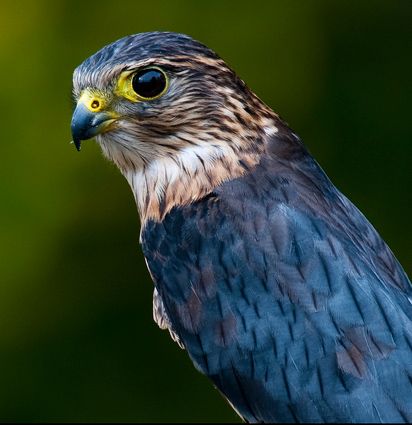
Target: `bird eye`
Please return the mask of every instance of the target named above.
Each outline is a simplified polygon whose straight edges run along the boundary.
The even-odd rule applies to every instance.
[[[144,100],[151,100],[160,97],[165,91],[167,87],[167,78],[165,73],[161,70],[157,68],[148,68],[139,71],[133,76],[132,81],[132,85],[133,89],[138,96]]]

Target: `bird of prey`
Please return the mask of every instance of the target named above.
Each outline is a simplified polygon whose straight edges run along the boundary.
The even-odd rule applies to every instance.
[[[297,136],[277,114],[261,101],[216,53],[188,36],[169,32],[150,32],[128,36],[106,46],[83,62],[74,72],[73,89],[76,104],[71,125],[74,143],[79,150],[81,141],[95,136],[105,156],[116,164],[131,186],[141,220],[141,245],[154,285],[154,318],[187,352],[197,369],[209,378],[241,417],[248,422],[412,422],[412,290],[410,281],[391,251],[362,213],[334,186]]]

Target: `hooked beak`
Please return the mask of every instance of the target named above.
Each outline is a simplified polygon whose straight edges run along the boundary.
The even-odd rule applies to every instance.
[[[108,127],[115,121],[112,114],[104,111],[94,112],[87,108],[84,103],[80,102],[77,105],[72,117],[71,126],[72,137],[77,150],[80,151],[81,145],[81,141],[89,139],[103,132],[108,131]]]

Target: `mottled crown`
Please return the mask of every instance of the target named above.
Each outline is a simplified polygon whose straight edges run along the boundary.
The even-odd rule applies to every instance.
[[[200,55],[212,58],[217,58],[217,55],[209,48],[187,35],[170,32],[146,32],[127,36],[112,43],[106,46],[87,59],[83,64],[86,68],[94,69],[102,65],[122,63],[131,58],[137,58],[141,59],[158,57],[162,58],[171,54],[176,55]]]
[[[170,57],[200,57],[219,60],[219,56],[213,51],[206,46],[187,35],[170,32],[145,32],[124,37],[112,43],[107,45],[85,60],[75,71],[75,75],[82,75],[82,80],[78,80],[79,85],[84,87],[88,82],[87,75],[91,76],[99,74],[104,69],[115,69],[119,66],[126,68],[128,64],[132,64],[137,61],[143,61],[146,59],[152,59]]]

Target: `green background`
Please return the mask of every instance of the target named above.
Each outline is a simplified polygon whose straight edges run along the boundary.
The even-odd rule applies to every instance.
[[[85,143],[80,154],[70,145],[71,77],[74,68],[103,45],[130,33],[154,30],[169,30],[188,33],[220,53],[258,95],[284,117],[303,140],[337,186],[357,204],[384,237],[408,273],[412,274],[411,195],[412,7],[411,1],[206,1],[41,1],[25,2],[2,2],[0,22],[1,123],[0,212],[1,239],[0,250],[0,421],[239,421],[211,384],[193,368],[188,358],[152,320],[152,285],[138,244],[139,224],[132,194],[120,173],[104,159],[94,141]]]

